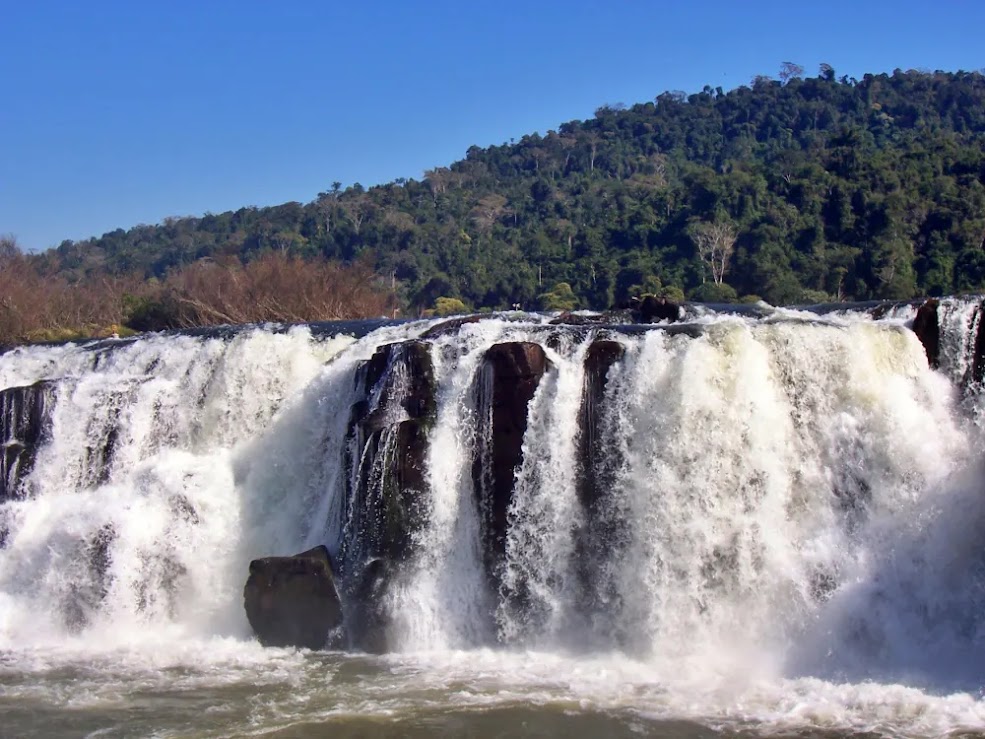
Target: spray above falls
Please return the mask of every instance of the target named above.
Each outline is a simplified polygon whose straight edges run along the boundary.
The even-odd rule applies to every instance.
[[[216,335],[165,335],[89,345],[21,348],[0,355],[0,431],[4,444],[0,488],[0,645],[84,640],[93,644],[127,643],[154,629],[181,638],[249,637],[242,590],[250,560],[324,547],[345,623],[340,647],[378,651],[426,651],[498,646],[595,653],[614,651],[699,672],[729,661],[754,663],[784,675],[935,682],[980,680],[985,584],[979,387],[982,377],[981,300],[945,299],[931,304],[817,312],[759,309],[749,316],[692,308],[682,322],[652,325],[552,322],[549,317],[515,314],[468,322],[377,325],[359,338],[330,326],[245,328]]]

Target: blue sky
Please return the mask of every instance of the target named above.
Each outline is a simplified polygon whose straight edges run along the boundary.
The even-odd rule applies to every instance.
[[[425,169],[461,158],[469,146],[493,144],[590,116],[603,103],[647,101],[665,90],[696,91],[706,84],[732,89],[759,74],[775,75],[782,61],[796,61],[814,75],[820,62],[831,63],[839,76],[913,68],[971,70],[985,67],[980,34],[985,25],[985,2],[974,0],[797,3],[793,2],[595,0],[345,2],[222,0],[147,2],[0,0],[4,39],[0,47],[0,233],[13,233],[30,250],[174,216],[312,199],[334,181],[370,185],[402,177],[420,178]]]

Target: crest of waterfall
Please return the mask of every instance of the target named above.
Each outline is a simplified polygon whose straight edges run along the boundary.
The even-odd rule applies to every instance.
[[[250,558],[328,546],[353,627],[381,629],[388,649],[412,652],[499,646],[565,651],[620,652],[697,675],[751,663],[772,674],[935,683],[980,679],[985,627],[985,568],[982,445],[978,408],[981,367],[980,299],[948,298],[937,305],[941,366],[934,370],[912,326],[915,307],[818,313],[760,308],[750,316],[695,310],[684,326],[552,325],[546,317],[519,314],[445,326],[433,321],[376,327],[359,338],[329,329],[254,327],[214,334],[155,336],[77,346],[26,347],[0,354],[0,646],[84,639],[99,645],[140,640],[148,628],[182,637],[248,636],[240,595]]]

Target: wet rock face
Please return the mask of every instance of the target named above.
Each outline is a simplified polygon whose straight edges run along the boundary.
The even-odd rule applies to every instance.
[[[291,646],[315,649],[336,645],[340,638],[343,621],[342,606],[336,589],[328,551],[323,545],[290,557],[270,557],[254,560],[250,563],[250,574],[244,589],[244,604],[249,623],[264,646]]]
[[[979,307],[979,315],[978,328],[976,334],[972,370],[972,381],[976,383],[981,384],[985,378],[985,300]]]
[[[412,554],[415,533],[422,527],[428,507],[428,489],[425,470],[429,431],[437,414],[435,381],[430,344],[419,340],[381,346],[357,373],[357,388],[364,398],[351,407],[345,465],[347,509],[339,555],[339,569],[350,616],[352,644],[357,648],[373,652],[385,651],[390,620],[385,595],[394,575]]]
[[[54,383],[47,381],[41,381],[29,386],[9,388],[0,391],[0,501],[17,497],[19,483],[31,471],[38,448],[43,444],[48,427]]]
[[[612,366],[623,358],[625,351],[624,346],[616,341],[600,340],[594,342],[589,348],[584,361],[585,377],[580,414],[579,458],[583,467],[578,479],[578,492],[580,501],[585,508],[592,508],[600,496],[601,490],[599,479],[600,466],[605,450],[599,448],[601,406],[605,392],[608,375]]]
[[[387,412],[395,410],[394,404],[398,404],[411,420],[432,420],[436,411],[434,373],[429,344],[421,341],[410,341],[381,346],[357,375],[357,380],[362,382],[367,401],[363,409],[363,415],[353,420],[376,431],[388,422]]]
[[[514,471],[522,462],[522,444],[527,425],[528,405],[549,365],[544,349],[539,344],[528,342],[512,342],[494,345],[486,353],[480,373],[480,423],[489,423],[488,433],[483,435],[481,430],[472,469],[473,483],[479,497],[482,534],[487,571],[494,575],[505,553],[507,514],[513,495]]]
[[[456,333],[461,326],[472,323],[476,323],[485,317],[480,314],[476,314],[452,319],[436,324],[428,329],[420,335],[420,339],[435,339],[450,334]]]
[[[381,346],[360,371],[357,378],[365,398],[352,407],[349,428],[348,485],[346,496],[352,501],[350,519],[346,528],[350,533],[342,543],[340,568],[346,578],[360,569],[367,560],[377,557],[402,560],[409,555],[413,532],[420,528],[427,495],[425,473],[428,432],[436,416],[435,382],[429,344],[416,341]]]
[[[940,330],[938,316],[939,301],[935,299],[929,299],[918,310],[913,323],[913,330],[925,348],[929,365],[933,368],[939,367],[940,347]]]
[[[380,558],[369,561],[364,569],[352,596],[350,627],[352,646],[357,649],[381,655],[390,649],[389,629],[392,619],[387,607],[386,594],[394,573],[393,562]]]
[[[616,470],[622,463],[614,446],[605,439],[605,420],[608,412],[606,391],[611,379],[612,368],[625,356],[625,347],[616,341],[598,340],[590,346],[584,360],[585,380],[579,417],[580,431],[578,439],[580,467],[576,489],[583,512],[582,522],[575,533],[577,587],[580,601],[595,623],[604,629],[611,628],[613,634],[617,634],[615,620],[611,627],[603,626],[616,612],[611,604],[619,602],[610,578],[605,574],[604,563],[620,556],[627,539],[625,521],[613,507],[612,493],[615,488]]]

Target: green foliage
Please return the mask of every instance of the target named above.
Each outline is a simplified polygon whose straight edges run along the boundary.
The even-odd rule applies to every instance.
[[[428,171],[422,180],[409,179],[374,187],[334,185],[311,202],[239,210],[117,230],[83,242],[67,242],[37,259],[67,277],[135,271],[161,278],[182,265],[231,254],[253,259],[272,252],[368,261],[413,309],[425,310],[445,296],[471,305],[505,309],[514,304],[602,308],[669,284],[692,296],[756,295],[774,304],[809,302],[824,294],[833,299],[903,298],[985,288],[985,77],[978,73],[902,72],[840,79],[826,63],[813,78],[791,61],[780,68],[782,81],[763,77],[728,92],[708,87],[694,94],[663,93],[650,103],[601,107],[593,117],[499,146],[471,147],[463,160]],[[713,255],[702,257],[692,224],[731,224],[736,239],[725,270],[712,270]],[[167,306],[142,306],[133,319],[167,324]],[[569,285],[562,295],[545,285]],[[706,287],[724,276],[728,285]]]
[[[718,284],[711,282],[707,282],[692,290],[689,294],[689,298],[694,301],[710,303],[732,303],[737,302],[738,296],[736,290],[731,286],[726,283]]]
[[[685,299],[685,295],[682,289],[676,286],[668,286],[661,288],[657,294],[658,297],[662,297],[671,302],[676,303],[682,303]]]
[[[806,305],[813,305],[833,302],[832,298],[829,294],[822,291],[806,289],[801,292],[800,302]]]
[[[660,296],[663,288],[660,279],[654,275],[646,275],[641,283],[630,286],[628,292],[630,297],[634,296],[651,295]]]
[[[438,316],[447,316],[455,314],[459,314],[469,312],[466,304],[461,300],[456,298],[442,297],[438,297],[435,301],[434,310],[434,314]]]
[[[128,294],[123,297],[124,309],[124,325],[133,331],[141,332],[148,331],[157,331],[173,329],[181,326],[178,306],[172,301],[166,298],[154,299],[143,297],[136,297]]]
[[[541,308],[550,311],[568,311],[573,310],[577,307],[578,301],[577,297],[574,293],[570,284],[566,282],[561,282],[554,285],[551,291],[542,294],[538,296],[538,301]]]

